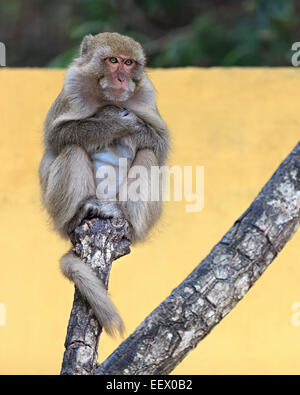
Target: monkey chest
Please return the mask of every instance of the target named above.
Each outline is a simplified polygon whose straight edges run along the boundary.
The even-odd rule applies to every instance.
[[[136,155],[136,151],[132,143],[124,139],[115,143],[96,152],[91,155],[97,187],[97,197],[105,199],[111,199],[116,197],[118,193],[120,185],[124,182],[127,177],[128,172]]]

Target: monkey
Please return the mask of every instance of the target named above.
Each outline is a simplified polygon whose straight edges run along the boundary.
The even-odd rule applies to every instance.
[[[125,218],[130,225],[127,237],[133,244],[145,239],[149,232],[160,216],[162,207],[161,197],[153,202],[149,197],[149,188],[144,198],[136,202],[129,198],[122,200],[118,198],[124,191],[124,188],[137,179],[135,170],[141,165],[146,171],[145,186],[149,185],[151,169],[154,165],[159,168],[165,164],[169,149],[169,131],[157,108],[154,88],[145,71],[146,59],[142,46],[130,37],[115,33],[100,33],[85,36],[81,44],[78,56],[67,69],[62,90],[52,105],[47,115],[44,126],[44,152],[39,169],[39,174],[43,203],[49,214],[55,229],[63,238],[67,238],[85,218]],[[71,250],[61,258],[61,272],[75,284],[81,293],[87,300],[100,324],[109,335],[117,331],[122,333],[124,325],[115,307],[107,295],[106,288],[89,267]],[[96,170],[105,164],[107,158],[127,158],[129,163],[125,178],[118,186],[116,199],[102,197],[97,194],[97,183]]]

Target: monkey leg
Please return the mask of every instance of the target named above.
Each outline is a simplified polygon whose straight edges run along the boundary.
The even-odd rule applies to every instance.
[[[112,209],[109,205],[110,202],[102,202],[97,200],[95,196],[96,190],[94,171],[91,160],[86,152],[78,146],[70,146],[66,148],[56,157],[47,150],[42,160],[39,171],[43,194],[43,199],[48,210],[53,219],[55,226],[62,236],[66,237],[86,216],[113,216]],[[107,291],[103,283],[83,261],[71,250],[61,258],[61,266],[63,274],[68,278],[73,281],[81,293],[88,301],[101,325],[109,334],[113,334],[115,329],[122,333],[123,329],[123,323],[114,306],[107,295]],[[105,209],[101,205],[105,203]]]
[[[86,151],[78,146],[74,145],[65,148],[55,159],[48,151],[41,162],[40,171],[40,175],[43,192],[43,199],[49,213],[53,219],[55,227],[63,237],[67,237],[81,222],[85,218],[99,217],[104,218],[109,218],[122,215],[115,202],[99,201],[96,197],[96,186],[93,165]]]
[[[160,176],[154,180],[151,176],[151,168],[154,166],[158,167],[157,159],[153,151],[149,149],[143,149],[138,151],[130,169],[129,170],[127,180],[120,186],[119,195],[119,201],[120,207],[126,219],[128,220],[132,227],[132,233],[129,237],[133,243],[144,239],[147,235],[150,229],[158,219],[161,213],[161,181]],[[155,180],[154,189],[158,189],[157,199],[153,200],[151,194],[151,190],[153,191],[153,187],[151,188],[151,183]],[[132,194],[132,190],[136,188],[136,185],[140,191],[139,197],[138,201]],[[141,168],[145,170],[140,171]]]
[[[69,223],[77,212],[79,206],[90,197],[95,195],[96,190],[92,164],[86,152],[78,146],[73,145],[65,148],[55,159],[49,152],[46,152],[40,167],[40,175],[43,192],[43,200],[48,211],[53,220],[55,227],[63,236],[67,236],[69,229]]]

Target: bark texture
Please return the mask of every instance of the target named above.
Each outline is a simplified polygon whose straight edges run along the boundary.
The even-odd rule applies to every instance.
[[[236,222],[209,254],[194,270],[144,321],[94,373],[100,375],[115,374],[125,375],[158,374],[169,374],[178,364],[231,310],[261,275],[296,231],[299,225],[300,213],[300,142],[278,169],[256,198],[250,207]]]
[[[119,220],[115,219],[109,220],[92,219],[86,220],[77,228],[71,236],[71,240],[74,246],[74,251],[84,260],[87,265],[90,265],[97,275],[105,284],[108,288],[108,281],[112,263],[116,259],[130,252],[129,245],[129,241],[124,237],[127,231],[128,223],[124,220]],[[65,343],[65,350],[61,372],[62,375],[92,375],[97,366],[97,352],[99,337],[102,331],[102,329],[94,315],[88,303],[81,295],[79,291],[75,288],[74,300],[68,327]]]

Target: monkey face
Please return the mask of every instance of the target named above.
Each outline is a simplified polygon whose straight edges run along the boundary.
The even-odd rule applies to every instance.
[[[99,81],[100,87],[102,94],[106,100],[110,100],[116,102],[121,102],[127,100],[134,92],[136,88],[136,84],[133,79],[135,70],[137,65],[136,60],[127,55],[121,54],[109,54],[102,60],[104,71],[104,75]]]
[[[83,75],[90,76],[94,76],[98,83],[98,88],[101,99],[110,102],[116,103],[128,100],[137,90],[144,71],[145,57],[141,45],[129,37],[123,36],[117,33],[101,33],[95,36],[89,35],[84,38],[81,46],[80,57],[75,60],[75,64],[79,66]]]
[[[116,91],[123,91],[127,89],[128,85],[128,81],[131,79],[132,71],[135,66],[136,62],[128,56],[122,55],[109,55],[105,60],[105,66],[108,72],[111,76],[112,88]]]

